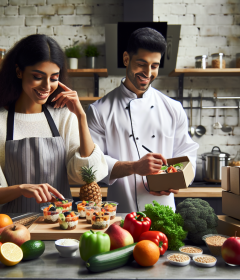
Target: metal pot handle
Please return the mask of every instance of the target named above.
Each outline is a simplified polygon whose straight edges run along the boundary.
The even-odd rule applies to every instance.
[[[219,147],[218,146],[214,146],[212,149],[212,153],[214,149],[215,149],[216,147],[221,154],[221,151]]]

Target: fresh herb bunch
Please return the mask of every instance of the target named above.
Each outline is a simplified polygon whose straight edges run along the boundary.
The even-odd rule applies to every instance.
[[[151,229],[149,230],[156,231],[161,231],[167,236],[168,240],[169,249],[172,250],[177,250],[182,246],[184,246],[184,243],[182,242],[186,237],[188,232],[184,230],[183,229],[184,221],[181,215],[179,214],[174,213],[174,212],[171,207],[167,206],[161,205],[154,200],[153,205],[151,204],[146,204],[144,213],[150,218],[152,222],[151,225]]]
[[[69,58],[78,58],[82,57],[82,50],[81,46],[77,45],[72,45],[74,46],[66,47],[65,50],[65,55]]]
[[[100,54],[96,46],[92,45],[89,45],[85,48],[84,52],[86,57],[98,57]]]

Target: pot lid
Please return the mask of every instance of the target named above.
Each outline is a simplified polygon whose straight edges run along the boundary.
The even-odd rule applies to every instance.
[[[215,146],[213,147],[211,152],[202,154],[202,156],[217,157],[225,158],[226,157],[230,157],[230,154],[223,152],[222,152],[218,146]]]

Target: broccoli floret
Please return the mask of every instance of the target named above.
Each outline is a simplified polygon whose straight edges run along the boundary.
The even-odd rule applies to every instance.
[[[203,244],[202,236],[209,234],[213,234],[217,233],[216,228],[218,224],[218,218],[213,209],[209,204],[209,203],[199,198],[194,199],[192,198],[187,198],[182,202],[177,205],[176,209],[176,213],[180,214],[184,221],[183,229],[188,231],[188,239],[197,244]]]

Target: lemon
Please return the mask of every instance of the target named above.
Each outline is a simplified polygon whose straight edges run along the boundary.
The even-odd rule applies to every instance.
[[[34,240],[30,240],[28,241],[27,241],[21,245],[21,248],[23,252],[23,260],[29,260],[37,258],[42,255],[45,250],[45,243],[42,241]]]
[[[21,248],[17,245],[13,243],[9,242],[5,242],[0,248],[0,261],[7,266],[13,266],[17,264],[21,261],[23,257],[23,253]]]

